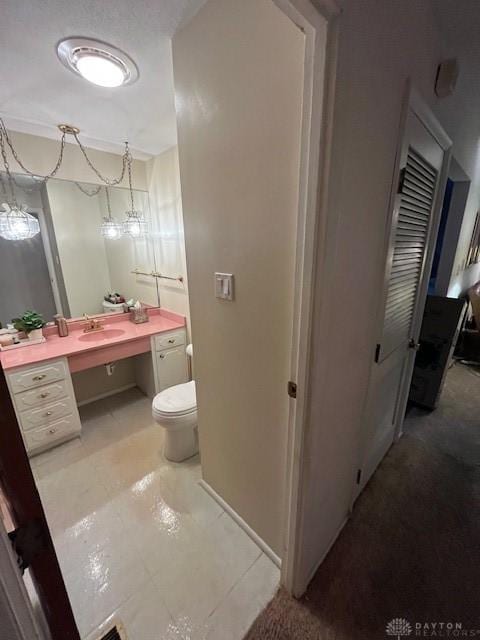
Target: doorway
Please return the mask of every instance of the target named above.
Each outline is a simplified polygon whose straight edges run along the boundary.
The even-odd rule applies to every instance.
[[[421,323],[427,292],[431,266],[440,220],[440,213],[447,176],[451,143],[432,113],[415,93],[411,92],[406,102],[403,131],[393,183],[395,187],[392,194],[392,213],[387,229],[385,274],[381,288],[381,302],[378,316],[377,343],[375,347],[364,416],[365,432],[363,450],[354,490],[354,497],[357,497],[400,432],[404,417],[416,351],[418,347]]]
[[[269,375],[263,376],[257,406],[281,407],[269,426],[272,446],[263,463],[256,465],[257,480],[244,473],[245,503],[230,510],[199,485],[200,465],[198,458],[179,466],[160,459],[161,433],[151,420],[151,401],[132,388],[81,406],[82,439],[61,445],[32,458],[32,467],[54,538],[61,567],[82,637],[89,638],[118,620],[131,635],[140,635],[155,626],[188,634],[206,625],[237,624],[238,637],[279,581],[278,555],[283,554],[284,510],[291,479],[285,480],[289,417],[295,414],[293,402],[286,393],[288,379],[306,380],[306,329],[308,324],[309,302],[313,256],[321,118],[312,125],[314,108],[319,112],[323,88],[323,66],[314,65],[316,55],[323,53],[325,38],[313,38],[313,27],[307,39],[310,49],[298,48],[296,59],[301,76],[295,80],[298,91],[291,113],[298,138],[290,141],[298,154],[290,162],[284,139],[273,139],[284,155],[278,153],[279,166],[268,169],[277,188],[270,188],[261,205],[271,207],[273,197],[277,218],[269,225],[258,215],[244,237],[249,249],[241,258],[248,262],[260,258],[262,269],[256,270],[246,288],[240,277],[234,290],[239,300],[262,277],[266,279],[257,299],[268,302],[261,320],[268,323],[263,334],[257,325],[254,340],[239,344],[236,358],[224,358],[222,366],[227,373],[251,345],[258,347],[242,373],[250,377],[268,363],[269,354],[281,352],[281,385],[276,383],[273,394]],[[266,514],[273,505],[265,501],[259,515],[267,527],[258,534],[241,516],[248,515],[249,501],[255,501],[254,483],[259,493],[268,483],[274,492],[273,526]],[[305,34],[291,16],[302,17],[290,6],[288,19],[274,4],[284,29],[292,30],[303,44]],[[288,264],[282,263],[285,231],[275,227],[284,205],[288,204]],[[235,619],[235,607],[259,580],[262,585],[259,594],[242,609],[242,620]],[[275,309],[276,297],[282,298],[282,314],[275,314],[275,319],[282,322],[282,333],[268,319],[268,311]],[[209,398],[205,394],[203,408],[222,400],[212,383]],[[286,203],[279,197],[286,183],[294,186]],[[300,383],[297,398],[300,409],[305,396],[305,388]],[[254,163],[250,178],[256,180],[263,167]],[[290,474],[297,462],[291,449],[288,453]],[[276,108],[277,117],[281,109],[273,103],[264,113],[269,118]],[[269,253],[260,238],[275,239]],[[305,285],[301,292],[294,292],[295,278]],[[279,269],[269,272],[271,252]],[[252,458],[269,449],[251,448]],[[273,484],[266,476],[273,459]],[[201,442],[202,464],[209,459]],[[237,197],[250,193],[245,183]],[[221,473],[227,478],[231,470],[225,464]],[[223,490],[228,505],[235,498]],[[264,35],[255,29],[255,36],[264,43]],[[240,408],[246,410],[251,398],[247,397]],[[304,66],[310,71],[304,88]],[[245,324],[251,316],[251,308],[242,318]],[[200,338],[197,354],[201,363],[202,347]],[[217,302],[228,313],[228,303]],[[256,432],[266,431],[266,420]],[[249,440],[243,431],[240,444]],[[295,512],[287,514],[294,525]],[[253,109],[249,116],[254,119],[259,115]],[[278,456],[273,445],[282,447]],[[268,282],[276,283],[268,293]],[[262,547],[262,536],[269,539]]]

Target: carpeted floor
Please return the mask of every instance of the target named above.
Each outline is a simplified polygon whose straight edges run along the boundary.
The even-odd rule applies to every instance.
[[[406,618],[412,625],[412,636],[417,635],[414,623],[459,622],[466,629],[480,629],[480,373],[457,363],[449,372],[439,406],[432,414],[415,408],[409,411],[404,427],[405,435],[390,451],[358,500],[352,516],[301,600],[297,601],[281,590],[253,624],[245,640],[371,640],[392,637],[386,634],[386,624],[394,618]]]

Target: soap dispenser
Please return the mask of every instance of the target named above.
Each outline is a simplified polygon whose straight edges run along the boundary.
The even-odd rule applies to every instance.
[[[61,337],[65,337],[69,335],[69,331],[67,322],[65,318],[64,318],[62,314],[57,314],[55,315],[54,316],[54,320],[58,330],[58,335]]]

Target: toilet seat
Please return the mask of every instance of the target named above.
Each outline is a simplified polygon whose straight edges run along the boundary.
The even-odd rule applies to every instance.
[[[161,419],[168,418],[166,419],[178,418],[196,413],[197,408],[196,403],[196,394],[195,383],[193,380],[186,383],[180,384],[166,389],[157,394],[153,400],[152,405],[152,410],[154,417]]]

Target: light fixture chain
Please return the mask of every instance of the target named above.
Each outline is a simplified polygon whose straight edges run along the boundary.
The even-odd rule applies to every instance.
[[[85,148],[79,139],[77,133],[72,133],[88,165],[97,176],[103,182],[109,186],[114,186],[119,184],[123,181],[127,162],[128,150],[128,142],[125,146],[126,150],[122,158],[122,170],[120,176],[117,178],[111,179],[107,178],[100,173],[93,164],[89,158]]]
[[[6,127],[2,118],[0,118],[0,142],[2,149],[2,157],[3,155],[4,165],[6,161],[6,155],[5,142],[6,142],[11,152],[13,157],[20,167],[29,175],[35,178],[39,178],[45,181],[55,176],[59,169],[62,163],[65,145],[65,133],[63,133],[61,138],[59,155],[55,166],[51,172],[43,176],[39,176],[38,174],[31,171],[26,167],[20,159],[9,137]]]
[[[133,216],[135,211],[134,204],[134,200],[132,182],[132,170],[131,166],[132,162],[132,157],[129,150],[128,143],[127,141],[126,144],[126,148],[128,168],[128,178],[130,194],[131,204],[131,211]]]
[[[1,202],[7,202],[8,204],[8,196],[4,179],[2,174],[0,172],[0,180],[1,194],[1,198],[2,198]]]
[[[63,161],[67,132],[72,135],[77,143],[88,165],[101,181],[109,186],[114,186],[119,184],[123,181],[130,156],[128,143],[125,144],[125,151],[122,157],[122,168],[119,177],[110,179],[102,175],[89,158],[85,148],[79,139],[77,131],[72,129],[71,131],[62,130],[59,155],[55,166],[51,172],[45,175],[40,175],[29,170],[19,157],[11,141],[3,119],[0,116],[0,143],[5,167],[9,166],[5,147],[5,143],[8,145],[13,157],[17,163],[23,170],[27,174],[38,180],[46,181],[56,175]],[[79,187],[87,196],[91,194],[85,191],[79,185]],[[15,182],[12,175],[10,179]]]
[[[9,165],[8,158],[5,147],[3,133],[2,129],[0,127],[0,143],[1,153],[5,169],[10,190],[11,194],[11,203],[14,207],[18,207],[15,192],[15,188],[13,183],[13,179],[11,174]],[[2,179],[2,185],[4,185],[3,178]]]
[[[108,216],[109,221],[113,220],[112,219],[111,207],[110,202],[110,196],[109,191],[107,186],[105,186],[106,200],[107,204]]]
[[[84,187],[81,183],[77,182],[75,182],[75,184],[80,191],[85,195],[92,197],[97,196],[100,191],[103,185],[99,185],[90,190]]]

